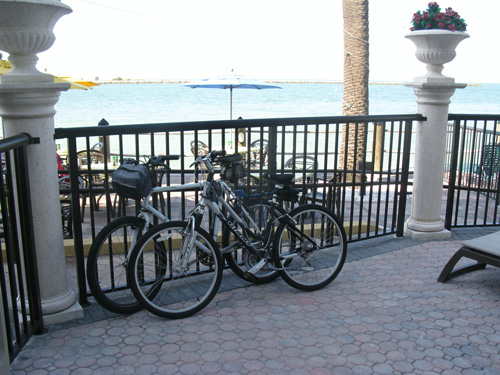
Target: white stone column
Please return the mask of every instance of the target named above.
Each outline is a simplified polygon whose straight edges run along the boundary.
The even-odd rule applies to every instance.
[[[52,76],[38,72],[35,66],[38,59],[36,54],[51,47],[56,39],[52,31],[55,24],[60,17],[71,12],[69,7],[56,0],[36,0],[16,1],[0,0],[0,49],[10,53],[9,59],[13,66],[12,71],[0,77],[0,114],[3,119],[4,136],[6,137],[25,132],[38,139],[39,143],[28,146],[28,167],[36,249],[42,306],[45,325],[79,318],[83,316],[83,310],[77,302],[75,293],[68,285],[60,211],[59,192],[54,132],[54,107],[58,100],[61,92],[69,89],[69,84],[54,84]]]
[[[466,85],[415,83],[412,86],[417,97],[418,112],[427,118],[427,121],[418,122],[416,126],[415,144],[414,177],[411,214],[406,224],[407,234],[416,239],[430,239],[449,238],[452,234],[444,228],[444,223],[441,218],[442,208],[443,184],[446,142],[446,137],[450,99],[456,88],[462,88]]]
[[[415,239],[432,239],[449,238],[452,234],[444,228],[444,223],[441,217],[442,210],[443,180],[445,168],[446,137],[450,100],[456,88],[465,88],[466,84],[456,84],[454,78],[447,77],[441,74],[444,64],[453,60],[456,55],[455,48],[462,40],[468,37],[467,33],[442,30],[423,30],[410,33],[406,37],[414,42],[417,48],[416,57],[426,64],[427,74],[423,76],[415,78],[413,83],[407,85],[413,88],[417,96],[418,112],[426,117],[426,121],[418,122],[416,126],[414,173],[412,204],[410,216],[406,223],[406,233]]]

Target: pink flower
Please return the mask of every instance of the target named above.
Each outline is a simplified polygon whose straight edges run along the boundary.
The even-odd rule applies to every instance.
[[[445,19],[445,15],[442,13],[438,13],[434,15],[434,20],[436,21],[443,20]]]
[[[412,20],[411,30],[434,29],[447,29],[453,31],[465,31],[467,26],[464,20],[459,17],[461,16],[450,7],[446,8],[443,13],[437,2],[431,1],[428,5],[428,9],[414,13]]]
[[[451,7],[450,8],[446,8],[446,15],[453,18],[460,18],[459,14],[457,12],[453,11]]]

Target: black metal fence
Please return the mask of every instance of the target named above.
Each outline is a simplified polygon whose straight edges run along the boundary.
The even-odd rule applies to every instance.
[[[469,226],[491,226],[500,224],[499,209],[500,197],[499,193],[500,163],[500,115],[464,115],[454,114],[449,116],[450,123],[448,133],[445,182],[448,181],[448,192],[445,222],[445,228]]]
[[[212,149],[223,149],[244,154],[248,178],[260,180],[266,171],[294,173],[296,183],[302,190],[301,202],[312,202],[327,205],[343,220],[350,242],[391,234],[403,236],[403,227],[411,200],[411,183],[413,164],[412,130],[415,121],[425,120],[421,115],[390,115],[382,116],[298,118],[154,124],[56,129],[55,136],[58,153],[66,163],[60,170],[61,216],[68,238],[65,244],[67,255],[76,258],[80,304],[87,305],[89,293],[86,286],[85,258],[91,243],[101,228],[118,216],[138,213],[138,204],[122,202],[117,198],[110,182],[110,176],[124,158],[131,157],[138,159],[159,154],[179,154],[180,161],[170,162],[171,172],[164,176],[164,184],[181,184],[193,181],[194,175],[191,165],[197,153]],[[0,141],[0,154],[3,168],[0,201],[2,225],[0,252],[3,267],[0,277],[3,304],[7,322],[7,332],[11,359],[20,350],[31,334],[43,331],[28,185],[26,147],[31,141],[29,135],[22,135]],[[450,115],[444,189],[447,189],[445,227],[499,225],[500,132],[498,128],[500,115]],[[166,193],[163,199],[153,198],[154,203],[160,206],[171,219],[183,219],[198,200],[199,191]]]
[[[0,282],[2,301],[5,319],[5,329],[10,357],[12,361],[20,350],[21,350],[32,334],[43,332],[43,325],[33,229],[27,167],[28,163],[26,149],[31,142],[31,136],[24,134],[0,140],[0,156],[2,163],[2,169],[0,191],[1,224],[0,237]]]
[[[407,203],[409,174],[413,152],[411,143],[412,123],[422,119],[422,115],[389,115],[382,116],[296,118],[174,123],[56,129],[55,136],[60,155],[66,159],[67,165],[61,172],[62,177],[69,174],[70,185],[61,190],[67,197],[72,211],[70,229],[72,239],[67,241],[68,255],[76,256],[80,304],[86,304],[88,292],[85,281],[85,256],[92,241],[102,227],[119,215],[135,214],[139,206],[121,204],[115,195],[110,180],[111,174],[125,157],[139,158],[160,154],[179,154],[181,160],[170,163],[171,171],[162,183],[181,184],[194,181],[192,163],[197,153],[216,149],[243,153],[249,179],[261,179],[263,172],[269,171],[294,173],[296,185],[302,188],[302,202],[314,202],[330,206],[343,221],[350,242],[390,234],[402,235]],[[164,211],[170,219],[183,219],[197,201],[199,192],[166,193]],[[350,162],[353,158],[362,162]],[[351,142],[358,138],[361,142]]]

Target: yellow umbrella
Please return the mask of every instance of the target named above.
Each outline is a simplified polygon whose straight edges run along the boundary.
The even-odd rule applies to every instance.
[[[80,80],[75,78],[62,76],[58,76],[58,78],[66,80],[70,82],[71,82],[88,87],[98,86],[100,85],[96,83],[91,81]]]
[[[93,86],[98,86],[98,84],[90,81],[79,80],[73,79],[69,77],[64,77],[54,76],[54,83],[70,83],[70,89],[80,89],[87,90]],[[7,73],[13,67],[9,61],[0,59],[0,75]]]
[[[0,75],[7,73],[11,68],[12,67],[10,63],[11,62],[9,62],[5,60],[1,60],[0,58]]]
[[[78,89],[87,90],[90,88],[82,84],[68,80],[68,79],[56,76],[54,76],[54,82],[57,83],[70,83],[70,89]]]

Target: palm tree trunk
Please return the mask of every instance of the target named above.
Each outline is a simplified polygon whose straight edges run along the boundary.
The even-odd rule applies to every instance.
[[[343,116],[350,116],[367,115],[369,110],[368,88],[369,76],[369,49],[368,0],[343,0],[344,40],[344,80],[343,103]],[[355,170],[356,162],[364,160],[366,148],[366,126],[357,127],[353,124],[346,124],[343,128],[344,133],[339,160],[341,168]]]

